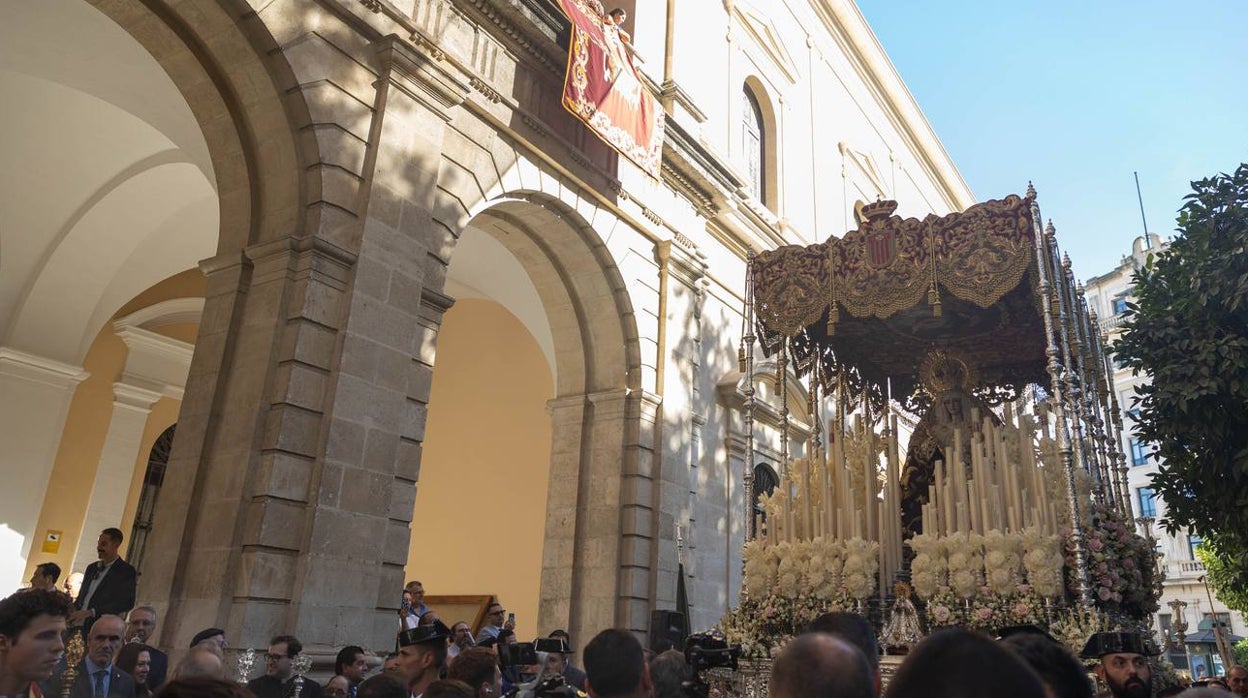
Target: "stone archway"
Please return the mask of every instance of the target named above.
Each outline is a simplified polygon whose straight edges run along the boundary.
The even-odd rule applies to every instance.
[[[538,615],[534,629],[542,635],[556,628],[570,629],[575,637],[588,637],[602,628],[621,624],[634,605],[648,609],[649,598],[636,598],[619,571],[630,560],[648,568],[648,549],[640,552],[626,533],[627,512],[638,493],[630,481],[646,456],[639,451],[643,401],[635,385],[640,367],[633,309],[616,266],[595,230],[567,204],[541,192],[521,191],[484,202],[467,225],[488,234],[512,256],[532,282],[547,327],[553,349],[554,396],[547,405],[552,444],[547,458],[550,484],[546,501]],[[438,381],[438,366],[447,359],[438,353],[432,379]]]

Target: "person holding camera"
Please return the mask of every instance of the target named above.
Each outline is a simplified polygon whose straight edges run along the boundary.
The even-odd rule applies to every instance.
[[[505,629],[514,631],[515,623],[515,613],[508,615],[501,603],[494,601],[489,605],[485,617],[485,623],[477,633],[478,645],[482,641],[488,639],[500,640],[500,634]]]

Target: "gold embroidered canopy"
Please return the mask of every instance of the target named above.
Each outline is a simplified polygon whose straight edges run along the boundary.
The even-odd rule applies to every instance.
[[[1045,334],[1036,291],[1035,240],[1030,199],[1012,196],[975,205],[960,213],[916,219],[893,216],[897,202],[883,201],[863,207],[864,223],[843,237],[808,246],[787,246],[759,254],[752,266],[754,307],[764,351],[774,352],[786,337],[799,374],[809,373],[818,363],[825,388],[842,375],[853,392],[867,389],[879,403],[889,382],[895,395],[916,407],[926,401],[917,380],[919,361],[934,348],[952,349],[972,362],[980,377],[980,395],[993,404],[1016,395],[1029,383],[1045,381]]]

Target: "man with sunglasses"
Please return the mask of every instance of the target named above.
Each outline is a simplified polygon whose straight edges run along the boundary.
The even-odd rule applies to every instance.
[[[280,635],[271,639],[269,648],[265,656],[266,675],[248,682],[247,687],[258,698],[323,698],[323,689],[317,681],[304,677],[300,680],[294,669],[294,662],[304,648],[298,639],[289,635]],[[296,688],[299,684],[303,685],[296,697]]]
[[[514,629],[514,621],[507,621],[505,607],[500,603],[495,601],[488,607],[485,618],[485,624],[478,632],[476,637],[478,645],[488,639],[497,641],[502,630],[510,623],[509,629]]]

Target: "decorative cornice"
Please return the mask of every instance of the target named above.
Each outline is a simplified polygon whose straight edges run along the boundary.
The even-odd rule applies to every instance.
[[[114,403],[140,411],[147,412],[163,395],[161,391],[152,390],[125,382],[115,382],[113,385]]]
[[[124,325],[119,322],[114,324],[114,331],[125,343],[128,350],[122,379],[125,384],[139,387],[176,399],[182,399],[186,381],[194,351],[194,345],[135,326]]]
[[[0,347],[0,374],[45,384],[62,389],[71,389],[91,375],[80,367],[8,347]]]
[[[411,43],[392,33],[378,42],[377,54],[382,66],[389,69],[391,83],[413,98],[429,107],[435,113],[448,122],[451,118],[450,109],[463,103],[471,87],[442,65],[446,56],[434,43],[417,34],[413,34]],[[415,49],[422,46],[429,55]]]
[[[542,3],[537,0],[502,0],[467,0],[466,4],[495,26],[517,46],[534,59],[547,71],[556,75],[562,75],[565,69],[564,61],[552,48],[558,48],[557,36],[569,25],[565,17],[549,12],[549,3]],[[512,20],[517,14],[528,21],[522,24]],[[535,31],[531,33],[525,31],[525,25]],[[506,9],[498,8],[505,3]]]
[[[470,80],[470,84],[472,88],[484,96],[490,101],[494,103],[498,103],[502,101],[502,96],[482,79],[474,76]]]

